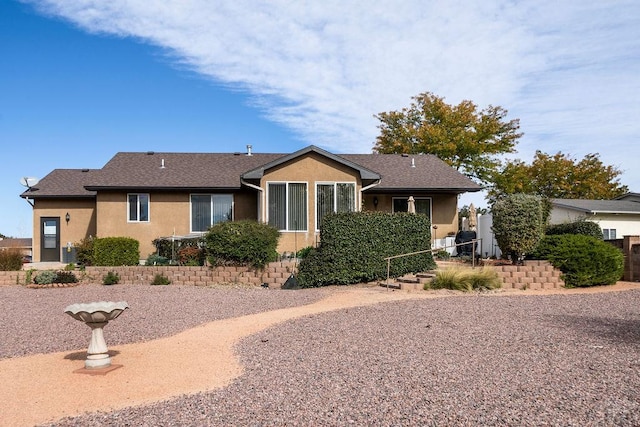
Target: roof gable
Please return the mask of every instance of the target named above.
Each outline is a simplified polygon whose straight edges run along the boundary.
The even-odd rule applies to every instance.
[[[580,199],[550,199],[553,206],[579,211],[584,213],[593,214],[636,214],[640,215],[640,203],[624,200],[602,200]]]
[[[259,179],[263,177],[264,173],[268,170],[299,158],[310,153],[315,153],[325,157],[350,168],[358,171],[362,180],[375,180],[380,179],[380,175],[377,173],[343,157],[330,153],[315,146],[312,145],[295,152],[281,157],[247,172],[242,175],[242,179]]]

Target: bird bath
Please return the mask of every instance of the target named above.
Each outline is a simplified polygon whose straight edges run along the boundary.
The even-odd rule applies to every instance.
[[[88,353],[85,365],[85,369],[95,369],[106,368],[111,365],[111,360],[108,354],[108,349],[104,339],[103,330],[104,326],[110,321],[118,317],[125,309],[129,308],[126,301],[114,302],[100,301],[102,302],[83,303],[73,304],[66,307],[65,312],[75,319],[86,323],[92,329],[91,338],[87,353]]]

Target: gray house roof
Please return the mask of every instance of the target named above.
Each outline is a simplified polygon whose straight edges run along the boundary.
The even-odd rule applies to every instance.
[[[56,169],[40,181],[36,187],[22,193],[20,197],[29,198],[62,197],[95,197],[96,191],[107,190],[174,190],[186,191],[237,190],[242,188],[242,179],[259,179],[264,171],[311,152],[317,153],[358,171],[364,181],[380,183],[369,192],[421,190],[435,192],[473,192],[482,190],[480,186],[433,155],[408,156],[397,154],[348,154],[336,155],[311,146],[290,154],[266,153],[219,153],[119,152],[100,169],[82,170]]]
[[[574,210],[589,214],[636,214],[640,215],[640,203],[624,200],[599,200],[577,199],[551,199],[552,206],[555,206]]]

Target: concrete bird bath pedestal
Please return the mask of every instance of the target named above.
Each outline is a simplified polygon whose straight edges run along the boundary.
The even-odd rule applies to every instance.
[[[118,317],[125,309],[129,308],[126,301],[114,302],[100,301],[102,302],[83,303],[73,304],[66,307],[65,312],[75,319],[85,322],[91,329],[91,338],[87,353],[89,353],[85,362],[85,370],[95,370],[109,368],[111,367],[111,360],[108,353],[108,349],[103,334],[103,328],[112,320]]]

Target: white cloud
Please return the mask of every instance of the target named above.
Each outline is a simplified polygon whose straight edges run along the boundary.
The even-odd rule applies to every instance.
[[[380,2],[347,2],[327,0],[322,2],[256,1],[158,0],[84,0],[80,1],[48,0],[35,3],[47,13],[65,18],[86,31],[135,38],[167,49],[178,64],[183,64],[218,82],[250,92],[262,113],[298,133],[304,140],[341,152],[365,152],[371,149],[377,133],[375,114],[408,106],[410,97],[429,90],[453,103],[469,98],[482,107],[492,104],[509,108],[512,117],[519,117],[525,135],[519,151],[523,159],[530,162],[534,150],[570,152],[573,156],[609,151],[602,159],[631,170],[628,158],[631,150],[637,158],[640,150],[634,145],[640,133],[638,96],[640,92],[640,3],[634,0],[602,2],[562,0],[554,2],[496,0],[469,2],[428,1]],[[640,176],[629,170],[629,176],[640,192]]]

